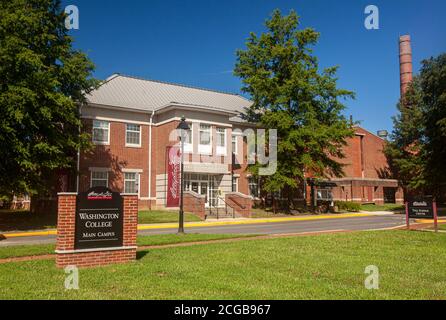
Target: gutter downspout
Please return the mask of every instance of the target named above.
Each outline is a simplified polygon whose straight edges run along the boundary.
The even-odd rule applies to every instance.
[[[151,172],[152,160],[151,162],[152,146],[152,134],[153,118],[155,114],[155,110],[153,110],[151,116],[150,115],[149,132],[149,145],[148,156],[149,160],[148,167],[149,172],[148,175],[148,192],[149,206],[151,210],[151,180],[152,176]]]

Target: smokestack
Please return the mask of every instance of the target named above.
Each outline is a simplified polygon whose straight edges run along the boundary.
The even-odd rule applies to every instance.
[[[412,82],[413,78],[412,58],[411,41],[410,35],[404,35],[399,37],[399,48],[400,70],[400,90],[401,98],[403,98],[407,90],[409,83]]]

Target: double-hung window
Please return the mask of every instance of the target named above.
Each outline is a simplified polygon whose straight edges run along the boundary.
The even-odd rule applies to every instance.
[[[126,127],[126,146],[136,147],[140,147],[141,145],[141,129],[140,125],[134,124],[127,124]]]
[[[94,120],[93,123],[92,137],[93,143],[97,144],[101,144],[105,145],[109,144],[110,136],[110,123],[107,121]]]
[[[185,131],[183,134],[184,134],[184,152],[187,153],[192,153],[193,151],[193,142],[192,144],[193,138],[192,127],[192,123],[188,123],[188,125],[190,129]]]
[[[232,192],[238,192],[238,182],[239,178],[237,177],[232,177]]]
[[[233,154],[237,154],[237,135],[232,135],[232,152]]]
[[[320,200],[331,201],[333,200],[332,191],[331,189],[327,189],[321,188],[323,189],[317,189],[317,199]]]
[[[249,193],[252,197],[256,198],[259,197],[259,186],[258,181],[254,176],[253,178],[252,176],[248,178],[248,183]]]
[[[108,187],[108,171],[91,171],[91,184],[90,182],[91,187],[95,187],[99,186]]]
[[[216,145],[217,143],[216,153],[219,155],[226,155],[226,130],[225,128],[217,127],[216,130]]]
[[[199,153],[206,154],[212,154],[211,135],[211,126],[206,124],[200,124],[199,131]]]
[[[130,193],[139,194],[139,173],[135,172],[124,172],[124,193]]]

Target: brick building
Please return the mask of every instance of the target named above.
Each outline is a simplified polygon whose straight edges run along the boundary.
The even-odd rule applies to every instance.
[[[404,199],[402,190],[399,186],[397,180],[388,178],[390,175],[388,168],[387,160],[383,152],[385,141],[381,138],[358,126],[354,127],[355,132],[354,137],[347,139],[347,145],[344,150],[345,158],[338,161],[345,165],[344,169],[345,177],[341,178],[333,178],[329,180],[337,185],[332,189],[332,195],[334,200],[354,201],[354,202],[383,204],[384,203],[403,203]]]
[[[100,87],[87,95],[88,103],[81,108],[81,115],[85,130],[91,133],[94,145],[93,150],[81,154],[79,160],[79,178],[77,184],[78,191],[84,191],[93,186],[104,185],[116,191],[138,194],[140,208],[167,207],[170,189],[168,176],[169,148],[179,142],[175,130],[183,115],[191,129],[185,140],[185,189],[199,201],[203,201],[208,208],[222,207],[228,202],[243,203],[260,195],[260,189],[256,180],[246,170],[246,138],[242,132],[254,127],[239,118],[250,105],[250,101],[238,95],[143,79],[115,74],[102,83]],[[397,187],[397,181],[385,179],[387,163],[382,151],[385,141],[360,127],[355,127],[355,137],[349,140],[346,150],[345,168],[346,178],[331,180],[337,185],[331,190],[320,189],[318,194],[332,193],[332,198],[362,202],[389,202],[402,201],[402,196]],[[236,197],[228,200],[227,195]]]
[[[249,194],[249,177],[243,166],[232,166],[233,156],[241,159],[244,145],[242,132],[250,126],[243,122],[239,116],[252,102],[237,95],[119,75],[113,75],[88,96],[88,102],[80,111],[85,130],[91,133],[95,149],[81,154],[79,164],[79,191],[84,191],[92,186],[105,185],[116,191],[138,193],[140,208],[166,207],[168,188],[168,155],[169,147],[176,145],[178,141],[175,130],[182,116],[186,118],[191,129],[185,142],[185,189],[195,194],[205,196],[206,207],[224,206],[224,195],[234,192],[241,197]]]

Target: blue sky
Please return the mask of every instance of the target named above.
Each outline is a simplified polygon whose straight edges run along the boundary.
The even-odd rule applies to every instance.
[[[412,38],[414,71],[418,72],[421,60],[446,52],[446,20],[444,16],[446,9],[446,0],[383,0],[379,1],[287,0],[133,0],[122,1],[90,0],[63,1],[63,5],[76,4],[80,12],[80,29],[71,31],[76,47],[86,52],[96,65],[96,78],[103,79],[116,72],[152,79],[167,81],[238,93],[241,86],[239,79],[232,75],[236,50],[243,47],[250,31],[261,33],[264,29],[264,21],[276,7],[287,13],[293,8],[301,18],[302,27],[312,27],[322,34],[315,49],[321,67],[339,65],[339,87],[357,92],[356,100],[347,101],[346,115],[353,115],[355,120],[360,120],[364,127],[374,132],[380,129],[392,130],[392,116],[396,114],[396,106],[399,96],[398,36],[409,33]],[[364,26],[364,9],[370,3],[380,8],[380,30],[367,30]]]

